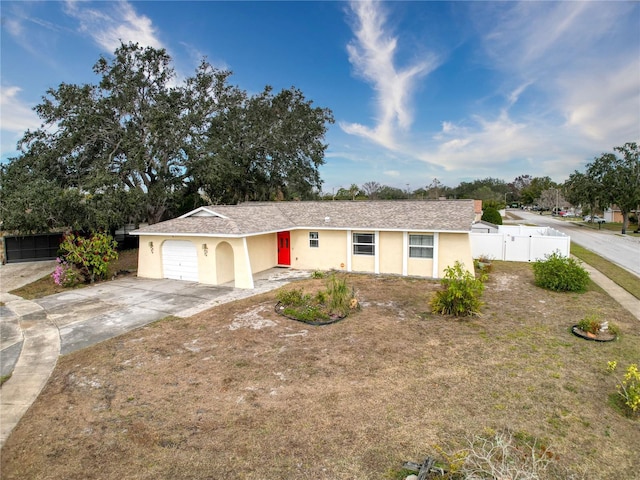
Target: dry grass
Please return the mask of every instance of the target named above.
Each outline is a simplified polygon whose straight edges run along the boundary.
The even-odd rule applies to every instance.
[[[71,288],[67,288],[57,285],[53,280],[50,275],[46,275],[38,280],[10,292],[11,293],[30,300],[70,290],[74,288],[83,288],[88,284],[80,284]],[[137,272],[138,249],[119,251],[119,258],[110,264],[107,277],[110,279],[115,275],[120,275],[133,273]]]
[[[591,478],[638,478],[637,449],[640,442],[640,421],[623,416],[608,401],[616,383],[606,372],[607,361],[617,359],[622,366],[640,359],[639,323],[596,287],[583,294],[559,294],[535,288],[530,265],[496,262],[485,292],[484,316],[466,320],[430,315],[427,303],[437,284],[430,281],[392,277],[348,276],[363,306],[361,311],[332,326],[311,327],[274,314],[275,292],[221,306],[187,319],[167,319],[99,345],[61,358],[47,386],[2,449],[2,479],[160,479],[395,479],[403,460],[419,461],[441,448],[451,452],[464,447],[468,436],[505,428],[541,439],[549,447],[561,468]],[[621,327],[622,340],[610,343],[587,342],[568,333],[569,327],[594,310]],[[306,280],[295,285],[315,289],[323,280]]]

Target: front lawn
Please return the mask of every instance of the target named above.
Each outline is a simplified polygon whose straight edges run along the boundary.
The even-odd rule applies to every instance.
[[[440,284],[429,280],[349,274],[347,283],[354,287],[362,308],[336,324],[314,327],[275,314],[276,291],[217,307],[188,319],[166,319],[104,343],[60,358],[47,386],[8,439],[1,456],[2,479],[34,478],[221,479],[397,479],[404,461],[421,462],[427,455],[441,458],[467,447],[467,437],[509,430],[520,438],[535,439],[547,448],[554,467],[549,478],[639,479],[637,451],[640,440],[640,421],[622,413],[615,394],[615,378],[607,372],[607,362],[616,360],[620,369],[640,360],[640,323],[593,284],[585,294],[549,292],[534,286],[531,264],[494,262],[483,298],[482,316],[460,319],[432,314],[427,301]],[[571,334],[570,327],[593,312],[621,328],[621,340],[607,343],[588,341]],[[308,279],[294,285],[313,292],[324,285],[325,280]]]
[[[599,224],[591,222],[582,222],[582,225],[585,227],[597,230],[607,230],[619,233],[621,233],[622,229],[622,223],[605,223]],[[629,223],[628,228],[627,226],[626,234],[631,236],[640,237],[640,234],[634,232],[638,227],[638,225]]]

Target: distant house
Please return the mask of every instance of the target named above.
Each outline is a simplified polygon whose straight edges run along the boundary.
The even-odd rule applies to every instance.
[[[623,218],[622,213],[617,205],[613,205],[604,210],[604,218],[606,222],[611,223],[623,223]],[[628,213],[635,215],[637,211],[632,210]]]
[[[499,230],[499,226],[492,223],[480,220],[473,223],[472,228],[472,233],[497,233]]]
[[[441,201],[343,201],[248,203],[232,206],[211,206],[198,208],[178,218],[144,227],[131,233],[140,237],[138,276],[150,278],[171,278],[216,285],[232,282],[238,288],[253,288],[253,275],[276,266],[312,270],[331,270],[417,276],[441,279],[445,268],[459,261],[473,272],[469,234],[475,217],[474,200],[445,200]]]

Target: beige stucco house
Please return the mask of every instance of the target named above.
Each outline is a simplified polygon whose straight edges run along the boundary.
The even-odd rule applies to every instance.
[[[201,207],[175,219],[145,227],[130,233],[140,236],[138,275],[142,277],[180,279],[215,285],[233,282],[237,288],[254,288],[253,275],[276,266],[302,269],[376,273],[441,278],[445,268],[458,260],[473,272],[469,232],[475,216],[473,200],[442,200],[438,201],[341,201],[248,203],[231,206],[213,206]]]

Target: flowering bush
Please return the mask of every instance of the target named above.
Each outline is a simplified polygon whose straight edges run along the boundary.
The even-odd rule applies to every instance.
[[[637,364],[630,364],[627,369],[623,377],[616,386],[617,392],[631,412],[635,414],[640,410],[640,372]],[[609,372],[614,372],[617,367],[617,361],[610,361],[607,368]]]
[[[56,260],[57,264],[55,269],[51,276],[56,284],[63,287],[71,287],[77,284],[80,279],[78,274],[76,270],[67,262],[63,259],[58,257]]]
[[[93,283],[96,279],[105,278],[107,274],[109,262],[118,258],[118,254],[116,250],[117,244],[111,236],[100,233],[96,233],[87,238],[72,234],[66,235],[60,246],[66,261],[73,264],[84,276],[88,280]]]

